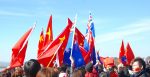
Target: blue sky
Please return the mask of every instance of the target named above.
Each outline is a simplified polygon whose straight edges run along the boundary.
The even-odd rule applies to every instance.
[[[149,55],[150,37],[150,4],[149,6],[150,1],[148,0],[74,0],[76,1],[70,0],[63,1],[61,0],[0,0],[0,32],[1,36],[0,41],[0,61],[2,61],[9,62],[11,57],[11,49],[21,36],[37,21],[37,25],[29,40],[29,43],[26,55],[26,59],[24,60],[28,60],[31,58],[36,58],[38,41],[39,39],[40,31],[41,31],[43,27],[45,31],[46,29],[48,20],[50,15],[52,14],[53,16],[53,29],[54,37],[56,37],[63,29],[66,25],[67,20],[68,16],[72,21],[77,12],[78,16],[77,21],[77,26],[82,33],[85,34],[85,31],[88,19],[89,13],[89,11],[91,11],[93,16],[93,20],[95,24],[96,40],[96,49],[100,51],[100,55],[103,56],[117,56],[118,58],[119,48],[120,50],[121,41],[124,40],[126,47],[126,43],[129,42],[135,54],[135,56],[139,56],[144,57]]]

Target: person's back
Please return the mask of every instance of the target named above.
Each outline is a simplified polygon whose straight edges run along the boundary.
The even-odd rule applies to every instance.
[[[72,77],[84,77],[82,71],[78,69],[74,71],[73,72]]]
[[[24,67],[25,77],[36,77],[37,72],[41,69],[41,67],[38,61],[34,59],[30,59],[29,61],[25,62]]]

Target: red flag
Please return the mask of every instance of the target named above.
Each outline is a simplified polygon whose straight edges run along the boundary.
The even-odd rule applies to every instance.
[[[39,40],[38,48],[38,52],[37,57],[42,53],[42,49],[44,45],[44,36],[43,29],[42,29]]]
[[[75,28],[75,34],[77,38],[78,42],[79,45],[83,47],[84,43],[84,39],[85,39],[84,35],[77,29],[79,28]]]
[[[120,59],[123,55],[124,57],[125,52],[124,45],[123,39],[122,41],[121,47],[120,50],[119,57]]]
[[[126,53],[125,53],[127,60],[128,65],[130,65],[131,61],[135,58],[134,54],[128,42],[126,49]]]
[[[127,61],[125,54],[125,51],[123,39],[122,42],[119,55],[119,62],[124,63],[122,64],[126,65]]]
[[[85,47],[79,46],[82,56],[85,57],[87,55],[87,51],[83,48]]]
[[[24,62],[26,51],[28,43],[28,40],[25,45],[19,52],[19,53],[12,64],[10,64],[10,68],[13,68],[18,66],[22,66]]]
[[[51,15],[49,20],[46,32],[45,41],[44,45],[49,45],[47,44],[53,41],[53,37],[52,26],[52,15]]]
[[[39,55],[38,61],[44,65],[46,65],[48,67],[52,67],[53,66],[56,59],[56,54],[58,54],[59,62],[60,66],[62,63],[64,55],[64,51],[66,47],[68,40],[68,39],[70,32],[71,26],[72,28],[72,23],[70,19],[68,19],[68,25],[67,26],[59,36],[53,41],[52,42],[52,43],[48,45],[48,46],[44,51],[40,57]]]
[[[35,25],[27,31],[19,40],[12,49],[12,53],[10,65],[15,61],[15,59],[19,53],[20,50],[23,49],[23,48],[27,41],[29,37],[29,36],[33,30],[35,26]]]
[[[54,43],[52,42],[51,46],[47,49],[46,50],[43,54],[38,57],[38,61],[42,64],[44,65],[42,66],[48,67],[46,66],[51,66],[52,67],[55,59],[57,58],[55,56],[58,50],[62,44],[61,42],[56,44],[57,43]],[[55,45],[54,46],[54,44],[55,44]],[[53,45],[53,46],[52,47],[52,45]],[[50,65],[50,63],[51,63],[51,64]]]

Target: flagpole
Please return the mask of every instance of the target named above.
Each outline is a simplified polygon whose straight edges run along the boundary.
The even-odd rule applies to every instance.
[[[71,49],[71,53],[70,58],[72,56],[72,52],[74,40],[75,33],[75,29],[77,20],[77,14],[76,14],[74,22],[72,29],[73,31],[72,30],[73,34],[72,41]]]

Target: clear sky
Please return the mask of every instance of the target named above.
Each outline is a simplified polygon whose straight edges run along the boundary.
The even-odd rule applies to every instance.
[[[94,24],[95,22],[96,42],[96,49],[100,51],[100,55],[103,56],[109,56],[118,57],[119,52],[121,44],[121,41],[124,40],[126,46],[127,42],[129,42],[135,54],[135,56],[139,56],[144,57],[149,55],[150,49],[150,0],[73,0],[19,0],[0,0],[0,55],[0,61],[2,61],[9,62],[11,57],[11,49],[21,36],[33,25],[35,21],[37,21],[37,25],[30,38],[26,55],[26,59],[24,60],[28,60],[31,58],[36,58],[38,42],[40,33],[43,27],[45,31],[46,29],[49,18],[49,17],[52,13],[53,17],[53,29],[54,37],[55,37],[65,28],[67,19],[68,17],[72,20],[73,20],[75,15],[78,14],[77,22],[77,26],[82,33],[85,34],[87,22],[88,21],[89,11],[91,11],[93,16]]]

